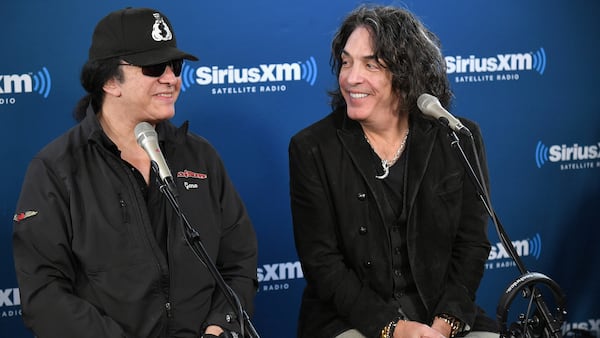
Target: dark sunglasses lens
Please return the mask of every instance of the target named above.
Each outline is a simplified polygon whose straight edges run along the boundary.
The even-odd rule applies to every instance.
[[[183,60],[179,59],[154,65],[144,66],[142,68],[142,73],[147,76],[155,77],[159,77],[163,75],[167,66],[170,65],[175,76],[180,76],[182,68]]]
[[[180,76],[182,69],[183,60],[181,59],[176,59],[178,60],[173,60],[171,63],[172,70],[175,76]]]
[[[164,72],[167,65],[167,63],[161,63],[161,64],[142,66],[142,73],[147,76],[156,77],[160,77]]]

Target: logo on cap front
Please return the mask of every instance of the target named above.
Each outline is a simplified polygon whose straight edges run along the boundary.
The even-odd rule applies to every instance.
[[[163,18],[161,17],[160,13],[154,13],[153,15],[155,18],[155,23],[153,24],[152,37],[156,42],[163,41],[168,41],[172,39],[172,34],[168,26],[165,22]]]

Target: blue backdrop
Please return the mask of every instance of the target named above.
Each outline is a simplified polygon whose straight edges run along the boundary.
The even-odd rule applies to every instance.
[[[83,92],[79,84],[79,71],[85,60],[95,22],[111,11],[129,5],[155,7],[166,13],[174,25],[180,47],[200,57],[200,61],[185,64],[182,75],[183,91],[177,106],[176,125],[190,119],[192,130],[210,140],[221,154],[255,224],[259,241],[259,290],[253,322],[262,337],[293,337],[304,282],[293,242],[289,202],[287,156],[288,139],[296,132],[329,112],[327,92],[336,81],[329,68],[330,39],[343,18],[360,1],[312,0],[284,3],[273,0],[241,1],[54,1],[1,1],[4,34],[0,44],[0,157],[4,159],[0,172],[3,184],[0,203],[0,337],[33,337],[22,324],[19,294],[13,266],[11,242],[12,219],[24,172],[32,156],[44,145],[74,124],[70,113]],[[493,204],[527,269],[546,274],[560,285],[568,298],[568,313],[562,331],[580,327],[600,335],[600,254],[597,243],[600,237],[598,209],[600,205],[600,117],[597,100],[600,74],[600,25],[597,20],[600,4],[597,0],[558,1],[481,1],[407,0],[381,3],[404,5],[418,15],[441,39],[455,98],[452,113],[479,121],[485,138],[491,178]],[[493,245],[477,300],[493,316],[500,296],[519,273],[501,245],[491,222],[489,235]],[[252,80],[215,77],[213,72],[252,68],[262,77]]]

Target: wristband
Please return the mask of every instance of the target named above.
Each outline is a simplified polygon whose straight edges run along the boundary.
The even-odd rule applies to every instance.
[[[461,321],[454,317],[446,314],[440,314],[436,316],[441,319],[449,325],[450,325],[451,329],[450,338],[454,338],[458,333],[462,331],[463,325]]]

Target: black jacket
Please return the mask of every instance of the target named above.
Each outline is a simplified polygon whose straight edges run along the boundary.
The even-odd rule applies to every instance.
[[[202,325],[217,324],[233,329],[237,327],[226,322],[226,314],[234,312],[225,301],[208,271],[192,253],[184,240],[179,219],[168,205],[168,258],[163,254],[152,232],[144,198],[129,166],[120,159],[117,148],[104,134],[93,111],[84,120],[39,152],[30,163],[23,185],[15,216],[13,240],[15,265],[19,284],[24,322],[40,337],[199,337]],[[245,208],[226,172],[222,162],[212,146],[202,138],[188,133],[187,124],[178,129],[169,122],[164,122],[156,126],[162,150],[169,163],[179,194],[179,203],[190,224],[199,232],[201,241],[227,283],[239,296],[244,307],[251,313],[256,290],[257,246],[254,230]]]
[[[388,322],[398,316],[398,304],[394,302],[390,239],[383,221],[383,210],[386,206],[384,189],[375,177],[381,174],[381,166],[376,164],[359,124],[347,118],[345,112],[337,111],[292,137],[289,148],[291,202],[296,245],[307,283],[302,300],[299,324],[299,337],[331,337],[353,327],[368,337],[375,337]],[[406,199],[408,213],[406,237],[409,263],[420,297],[428,313],[428,318],[410,318],[430,324],[436,314],[445,313],[453,315],[472,327],[479,310],[474,301],[490,248],[487,236],[488,216],[455,151],[451,146],[445,129],[418,114],[411,117],[408,157]],[[487,172],[484,149],[479,129],[473,122],[462,120],[473,133],[487,184]],[[461,142],[467,154],[471,154],[469,143]]]

